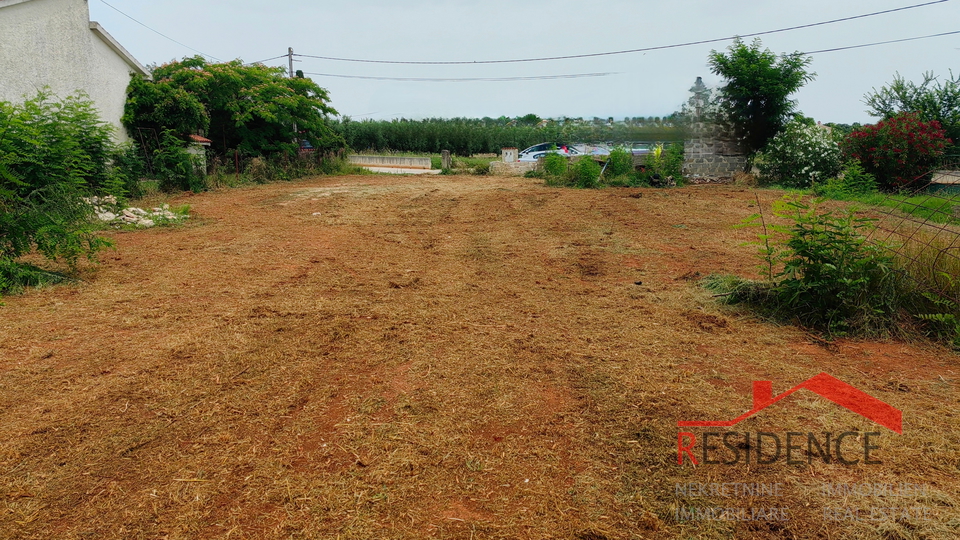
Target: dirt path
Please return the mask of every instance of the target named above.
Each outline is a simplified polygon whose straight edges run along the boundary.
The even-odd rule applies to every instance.
[[[960,533],[958,357],[944,350],[898,343],[860,342],[821,343],[795,328],[780,328],[719,307],[695,283],[699,276],[719,272],[750,275],[756,264],[751,248],[740,245],[755,232],[731,227],[755,211],[753,193],[732,187],[588,191],[546,188],[528,179],[358,176],[262,186],[184,197],[196,216],[188,226],[112,234],[117,248],[82,286],[50,288],[6,299],[0,317],[0,538],[560,538],[585,540],[642,538],[951,538]],[[750,409],[753,380],[772,380],[777,394],[824,371],[904,411],[904,435],[897,435],[810,393],[798,393],[736,427],[737,431],[880,432],[880,464],[677,465],[677,420],[731,419]],[[909,499],[832,498],[821,493],[823,483],[912,483],[928,489]],[[783,484],[778,499],[677,495],[676,484],[722,482]],[[680,507],[790,507],[790,520],[678,520]],[[824,520],[823,507],[906,506],[929,508],[931,519]]]

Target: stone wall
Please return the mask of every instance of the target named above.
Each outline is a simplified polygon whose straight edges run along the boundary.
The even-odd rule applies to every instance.
[[[712,124],[698,123],[691,126],[691,135],[685,142],[685,159],[683,167],[684,176],[694,178],[714,178],[731,177],[737,172],[743,171],[747,163],[745,155],[737,141],[724,136],[720,127]]]

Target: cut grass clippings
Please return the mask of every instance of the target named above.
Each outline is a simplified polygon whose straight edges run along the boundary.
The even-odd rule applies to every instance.
[[[755,210],[753,194],[734,187],[711,186],[670,189],[569,190],[546,187],[537,179],[351,176],[323,178],[183,196],[199,226],[110,233],[117,245],[82,285],[47,288],[4,299],[0,329],[0,538],[396,538],[666,539],[681,538],[955,538],[958,532],[958,357],[944,349],[908,343],[840,340],[828,344],[794,327],[774,325],[715,302],[692,277],[721,272],[756,278],[754,251],[742,245],[754,232],[732,228]],[[902,436],[804,390],[736,425],[736,431],[880,431],[878,464],[677,465],[677,421],[731,419],[751,409],[753,381],[772,381],[775,394],[786,390],[823,371],[904,411]],[[789,507],[789,521],[678,520],[680,507]],[[678,495],[677,483],[780,483],[783,494],[775,499]],[[927,486],[923,494],[898,499],[826,495],[824,483],[901,483]],[[825,520],[824,508],[871,508],[901,504],[929,508],[931,519]],[[780,195],[761,193],[763,205]]]

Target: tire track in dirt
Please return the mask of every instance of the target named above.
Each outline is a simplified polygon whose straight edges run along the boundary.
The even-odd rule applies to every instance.
[[[723,311],[695,286],[696,274],[719,272],[753,275],[756,260],[742,244],[754,233],[730,228],[755,210],[754,194],[735,188],[569,190],[544,187],[534,180],[463,177],[400,178],[363,176],[318,179],[182,197],[197,215],[187,227],[112,234],[118,247],[82,286],[45,289],[6,300],[0,338],[0,537],[95,537],[404,538],[445,537],[536,538],[671,538],[694,531],[671,520],[672,482],[709,478],[711,471],[671,469],[678,419],[743,412],[739,397],[760,377],[788,384],[825,369],[910,411],[915,423],[931,426],[955,404],[955,362],[941,352],[903,344],[842,342],[828,351],[797,329],[774,327],[738,313]],[[810,538],[811,521],[801,521],[777,532],[717,527],[702,534]],[[810,422],[849,422],[806,401],[795,403]],[[921,462],[917,472],[945,487],[957,486],[935,463]],[[900,456],[936,442],[932,435],[905,436]],[[756,425],[787,425],[790,412],[772,412]],[[783,474],[765,470],[759,478],[780,482]],[[830,534],[850,532],[838,524]],[[841,471],[856,481],[859,471]]]

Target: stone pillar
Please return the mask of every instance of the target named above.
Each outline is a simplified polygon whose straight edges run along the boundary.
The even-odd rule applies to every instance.
[[[514,163],[518,161],[518,149],[510,147],[511,148],[502,148],[502,161],[505,163]]]
[[[450,151],[444,149],[441,154],[442,169],[448,170],[452,168],[452,160]]]

